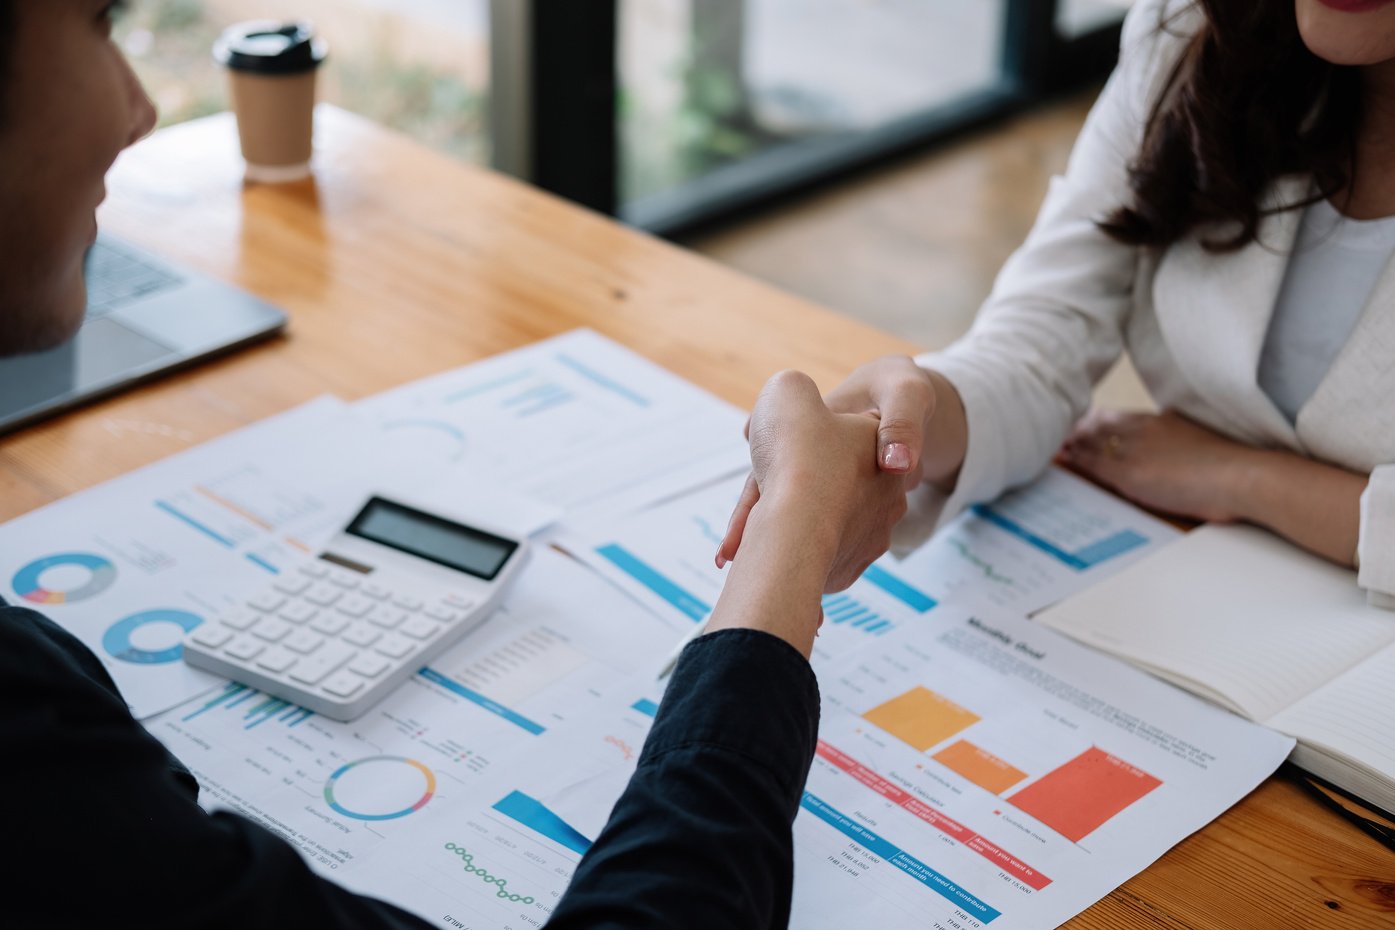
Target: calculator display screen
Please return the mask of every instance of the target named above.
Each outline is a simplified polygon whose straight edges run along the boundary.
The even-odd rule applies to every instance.
[[[372,498],[347,529],[347,533],[456,569],[486,580],[494,578],[517,547],[517,543],[426,513],[378,498]]]

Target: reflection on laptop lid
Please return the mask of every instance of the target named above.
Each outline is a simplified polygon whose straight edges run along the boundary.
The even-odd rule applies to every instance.
[[[66,344],[40,353],[0,359],[0,433],[217,352],[240,345],[275,332],[287,323],[285,313],[239,290],[182,267],[175,266],[112,237],[101,235],[87,256],[88,305],[85,321],[76,336]]]

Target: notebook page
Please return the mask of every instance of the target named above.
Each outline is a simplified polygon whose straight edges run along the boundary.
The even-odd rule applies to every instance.
[[[1253,720],[1265,721],[1395,640],[1395,614],[1369,606],[1352,573],[1310,555],[1260,529],[1235,526],[1202,527],[1118,574],[1042,613],[1037,620],[1098,648],[1178,678],[1197,682],[1225,698]]]
[[[1295,737],[1353,761],[1358,765],[1383,776],[1387,784],[1395,783],[1395,645],[1377,653],[1268,721],[1271,726]]]

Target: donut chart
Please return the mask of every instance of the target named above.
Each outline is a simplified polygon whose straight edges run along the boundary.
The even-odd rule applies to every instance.
[[[12,581],[12,586],[20,597],[32,603],[51,605],[74,603],[96,596],[112,585],[116,578],[116,567],[107,559],[91,553],[70,552],[52,555],[30,562],[17,572]],[[44,587],[41,583],[41,577],[49,569],[71,566],[88,571],[86,581],[66,590],[55,590]]]
[[[136,645],[131,638],[137,630],[152,624],[176,624],[187,634],[204,622],[201,616],[184,610],[168,609],[154,609],[133,614],[120,620],[107,630],[102,639],[103,648],[116,659],[130,663],[144,665],[169,663],[177,661],[182,657],[183,643],[182,635],[170,645],[163,648],[153,649]]]
[[[330,808],[341,815],[362,821],[379,821],[400,818],[421,809],[432,799],[436,788],[436,779],[431,769],[417,760],[395,756],[373,756],[344,764],[331,775],[324,787],[324,799]],[[425,783],[419,797],[404,807],[396,807],[402,801],[388,801],[382,796],[346,803],[336,795],[336,787],[343,793],[345,776],[354,773],[362,785],[373,783],[381,785],[390,778],[394,784],[388,794],[395,794],[399,786],[415,794],[419,780],[403,767],[415,769],[418,775],[424,777]],[[369,803],[384,806],[382,811],[355,809],[369,807]],[[378,770],[371,776],[365,776],[369,767]],[[389,767],[398,770],[393,773]]]

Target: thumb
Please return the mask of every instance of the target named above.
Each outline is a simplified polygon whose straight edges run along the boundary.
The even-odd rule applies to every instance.
[[[877,462],[882,471],[899,474],[914,473],[919,466],[922,452],[924,423],[933,409],[933,399],[928,408],[921,399],[896,397],[881,407],[878,439]]]

